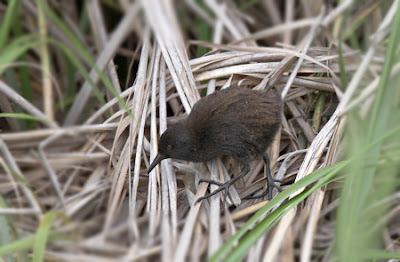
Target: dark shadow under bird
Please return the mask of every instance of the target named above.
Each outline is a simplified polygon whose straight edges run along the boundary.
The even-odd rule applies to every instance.
[[[227,190],[234,183],[248,173],[250,169],[249,164],[255,158],[263,157],[267,168],[267,190],[262,194],[250,198],[261,197],[267,195],[271,200],[273,187],[280,189],[274,182],[280,182],[272,178],[269,167],[269,160],[266,150],[273,140],[281,124],[281,118],[282,104],[280,95],[276,94],[272,95],[268,94],[264,91],[253,90],[240,86],[235,85],[213,93],[199,100],[193,107],[189,116],[170,127],[162,134],[158,146],[158,153],[148,169],[148,173],[159,163],[164,159],[169,158],[197,162],[209,161],[220,156],[230,156],[240,163],[243,167],[242,171],[234,178],[224,183],[212,180],[200,180],[221,186],[216,190],[198,199],[197,202],[210,197],[223,190]]]

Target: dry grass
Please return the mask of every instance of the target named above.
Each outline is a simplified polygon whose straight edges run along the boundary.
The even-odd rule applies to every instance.
[[[157,138],[166,128],[188,112],[200,97],[237,82],[259,89],[273,88],[282,93],[285,103],[282,127],[270,151],[275,177],[284,180],[284,188],[319,168],[336,163],[341,155],[344,114],[357,103],[368,109],[377,86],[384,53],[383,43],[394,12],[383,13],[367,9],[369,2],[354,9],[350,0],[337,5],[324,5],[325,1],[287,1],[279,7],[280,1],[263,1],[243,12],[229,0],[222,4],[213,0],[204,0],[207,11],[195,1],[118,1],[123,15],[117,23],[105,22],[104,16],[111,18],[107,4],[95,0],[87,2],[87,9],[71,5],[69,1],[49,2],[94,57],[97,68],[103,71],[130,110],[130,115],[112,94],[100,84],[105,105],[94,99],[91,82],[76,73],[74,79],[66,79],[67,67],[55,46],[28,51],[28,62],[41,68],[40,73],[33,67],[28,67],[34,95],[30,103],[12,88],[13,84],[2,76],[0,82],[2,112],[12,112],[15,104],[42,121],[32,130],[25,129],[12,117],[1,123],[3,131],[0,135],[0,192],[9,207],[0,209],[0,214],[12,219],[18,236],[23,237],[36,232],[43,215],[52,210],[59,210],[69,218],[70,222],[55,219],[52,227],[70,238],[65,241],[50,241],[43,256],[49,261],[201,261],[210,256],[258,210],[266,203],[262,200],[240,200],[266,187],[262,160],[253,163],[249,174],[230,189],[229,206],[223,206],[222,194],[194,206],[194,201],[205,194],[208,185],[196,183],[200,178],[227,179],[240,168],[228,158],[203,164],[166,160],[148,176],[147,167],[157,151]],[[337,190],[341,183],[331,183],[313,192],[303,203],[283,217],[273,231],[261,237],[248,253],[246,261],[331,261],[333,254],[335,212],[338,202]],[[345,90],[340,77],[338,28],[346,32],[356,23],[347,17],[372,19],[366,25],[374,38],[363,55],[345,42],[342,48],[345,74],[351,80]],[[48,28],[40,33],[62,41],[86,67],[93,82],[99,83],[99,72],[87,62],[64,32],[49,19],[40,22]],[[20,21],[27,32],[39,32],[37,27],[29,24],[38,12],[34,1],[23,1]],[[400,221],[392,219],[398,212],[398,206],[393,208],[387,220],[392,222],[384,234],[387,249],[395,251],[400,248],[389,232]],[[63,100],[67,97],[68,80],[79,88],[67,110],[56,109],[53,97]],[[214,33],[212,43],[199,37],[201,27],[194,23],[195,18]],[[87,12],[89,28],[83,35],[79,27],[80,12]],[[116,66],[115,57],[131,62],[127,74],[122,74],[121,65]],[[198,47],[208,47],[211,51],[200,57],[194,54]],[[5,13],[5,6],[1,3],[1,13]]]

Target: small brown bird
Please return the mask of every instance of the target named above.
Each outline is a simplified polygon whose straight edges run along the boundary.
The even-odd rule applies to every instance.
[[[272,191],[274,187],[281,191],[275,183],[280,181],[273,179],[270,173],[269,160],[266,150],[271,143],[281,124],[282,103],[279,95],[268,95],[262,91],[258,91],[235,85],[213,93],[199,100],[194,106],[189,116],[170,127],[162,134],[158,146],[158,153],[148,169],[148,174],[159,163],[164,159],[170,158],[196,162],[202,162],[211,160],[221,156],[231,156],[243,166],[241,172],[234,178],[224,183],[212,180],[199,180],[221,186],[216,190],[200,198],[196,202],[203,200],[223,190],[227,191],[230,186],[248,173],[250,169],[249,165],[250,161],[262,155],[266,164],[267,176],[267,190],[260,195],[251,197],[256,198],[264,196],[268,193],[268,198],[272,199]]]

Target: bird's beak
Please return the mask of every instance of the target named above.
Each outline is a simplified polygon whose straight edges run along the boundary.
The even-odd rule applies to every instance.
[[[157,155],[151,164],[148,170],[148,175],[152,170],[152,169],[164,159],[168,158],[167,157],[159,153]]]

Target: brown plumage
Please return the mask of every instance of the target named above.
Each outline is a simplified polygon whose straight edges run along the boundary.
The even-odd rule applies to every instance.
[[[281,124],[281,117],[282,103],[279,95],[269,95],[262,91],[258,91],[235,85],[213,93],[199,100],[194,106],[187,119],[182,120],[166,130],[161,136],[158,147],[158,154],[149,168],[149,172],[163,159],[170,158],[196,162],[208,161],[224,155],[233,157],[236,161],[240,162],[244,167],[238,176],[224,184],[211,180],[204,180],[200,182],[208,182],[222,186],[212,193],[202,197],[198,201],[209,197],[224,189],[227,190],[229,186],[249,172],[249,161],[263,155],[267,165],[268,194],[271,199],[273,186],[279,189],[275,184],[269,172],[269,162],[268,157],[265,153],[266,149],[271,143]]]

